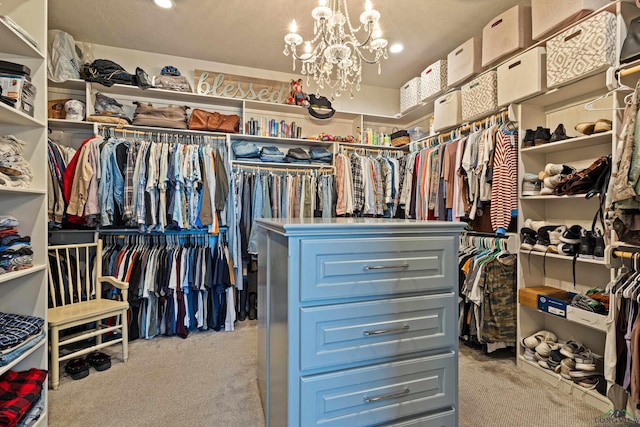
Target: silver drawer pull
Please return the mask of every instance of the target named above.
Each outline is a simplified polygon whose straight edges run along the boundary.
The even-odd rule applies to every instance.
[[[373,403],[378,401],[387,400],[404,396],[409,394],[410,390],[406,387],[404,390],[395,393],[370,397],[364,396],[363,398],[366,403]]]
[[[409,264],[402,264],[400,265],[379,266],[366,266],[365,265],[364,270],[376,270],[395,269],[404,269],[409,268]]]
[[[410,326],[409,325],[405,325],[401,327],[387,329],[368,331],[364,331],[363,334],[365,336],[369,336],[385,334],[390,333],[397,333],[408,332],[410,328]]]

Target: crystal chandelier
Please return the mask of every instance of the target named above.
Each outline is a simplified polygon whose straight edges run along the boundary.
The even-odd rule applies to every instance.
[[[387,40],[383,38],[379,25],[380,13],[373,8],[370,0],[366,0],[365,9],[359,16],[360,25],[353,28],[347,8],[347,0],[329,0],[330,8],[327,4],[327,0],[319,0],[319,5],[313,9],[312,16],[315,20],[313,39],[306,41],[298,34],[295,19],[291,24],[289,33],[284,38],[285,44],[284,55],[292,55],[294,71],[296,67],[296,59],[301,61],[302,67],[301,73],[307,76],[307,86],[309,82],[309,76],[313,77],[319,89],[330,88],[336,98],[348,90],[353,98],[353,86],[360,91],[362,63],[378,64],[378,75],[381,71],[380,60],[387,57]],[[304,53],[298,54],[297,47],[304,43]]]

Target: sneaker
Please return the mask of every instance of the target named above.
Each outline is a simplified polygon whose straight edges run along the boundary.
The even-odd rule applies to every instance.
[[[537,237],[535,245],[533,246],[533,250],[541,252],[546,252],[550,250],[554,251],[556,249],[550,247],[551,244],[549,236],[549,232],[557,228],[557,226],[544,226],[539,229],[537,233]]]
[[[548,163],[545,167],[545,172],[548,176],[559,175],[567,175],[575,172],[575,168],[567,165],[559,164]]]
[[[523,177],[523,181],[526,182],[533,182],[540,181],[539,177],[538,179],[538,174],[532,173],[525,173]]]
[[[556,227],[556,228],[548,232],[550,244],[556,246],[560,244],[561,242],[560,238],[566,229],[566,226],[562,226]]]
[[[612,121],[607,119],[600,119],[595,122],[594,127],[593,133],[598,133],[607,132],[612,130]]]
[[[531,129],[527,129],[523,140],[523,148],[527,148],[532,147],[536,144],[534,144],[534,139],[535,131]]]
[[[578,363],[576,362],[575,368],[578,370],[586,371],[591,372],[596,370],[596,365],[592,363]]]
[[[558,344],[557,344],[555,349],[550,352],[549,356],[549,360],[554,363],[556,364],[560,364],[564,357],[559,350],[560,345]]]
[[[555,142],[563,140],[565,140],[571,138],[567,136],[566,131],[566,130],[563,124],[562,123],[557,126],[557,127],[552,134],[550,140],[550,142]]]
[[[521,243],[520,248],[524,250],[532,250],[536,242],[536,233],[532,228],[522,227],[520,232],[521,238]]]
[[[536,196],[540,195],[540,190],[541,192],[542,185],[541,181],[530,182],[524,181],[522,183],[522,196]]]
[[[572,257],[578,253],[578,246],[580,245],[575,245],[562,242],[562,243],[558,244],[557,247],[557,253],[563,255]]]
[[[571,227],[567,228],[560,238],[562,242],[574,245],[575,244],[580,244],[581,240],[580,240],[582,228],[580,225],[572,225]]]
[[[586,351],[586,348],[579,342],[570,340],[565,343],[560,350],[563,355],[571,359],[574,359],[576,354]]]
[[[544,196],[553,195],[554,193],[554,189],[543,186],[540,192],[540,196]]]
[[[605,244],[604,238],[601,231],[597,228],[596,229],[594,233],[595,242],[594,246],[593,255],[596,258],[600,259],[604,258]]]
[[[544,179],[543,184],[544,182],[544,187],[547,188],[554,189],[562,180],[565,175],[559,174],[555,174],[557,175],[552,175]]]
[[[522,226],[532,229],[537,232],[540,228],[549,225],[546,221],[535,221],[529,218],[527,218]]]
[[[576,383],[577,384],[582,387],[586,389],[595,389],[598,385],[600,381],[601,381],[599,376],[590,376],[588,377],[579,379]]]
[[[582,122],[575,125],[575,130],[585,135],[590,135],[594,133],[595,126],[595,122]]]
[[[536,146],[544,144],[549,143],[551,138],[551,134],[550,129],[546,128],[541,127],[543,126],[538,126],[535,132],[534,137],[534,142]]]
[[[576,363],[579,363],[590,364],[594,363],[594,359],[591,350],[586,349],[586,350],[577,354],[576,354],[574,359]]]
[[[582,228],[580,236],[580,243],[578,251],[579,257],[587,259],[593,259],[594,255],[595,239],[592,232]]]

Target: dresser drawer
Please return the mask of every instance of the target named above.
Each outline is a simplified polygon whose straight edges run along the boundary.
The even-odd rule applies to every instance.
[[[454,287],[457,259],[455,252],[455,236],[414,238],[409,237],[379,238],[309,239],[301,241],[300,286],[300,301],[307,301],[329,299],[384,295],[430,290],[448,290]]]
[[[353,363],[445,347],[453,347],[456,342],[456,297],[453,292],[443,294],[423,296],[305,308],[300,309],[301,370]]]
[[[457,362],[456,353],[451,351],[444,354],[373,366],[342,371],[314,376],[302,377],[300,387],[301,426],[368,426],[392,421],[399,418],[412,416],[429,411],[453,406],[455,402],[457,381],[456,368]]]
[[[388,424],[384,424],[383,427],[456,427],[458,424],[455,410],[452,407],[451,409],[434,414],[422,416],[410,420],[395,422]]]

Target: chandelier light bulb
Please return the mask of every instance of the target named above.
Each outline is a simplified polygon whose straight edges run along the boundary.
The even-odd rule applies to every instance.
[[[307,41],[305,44],[305,50],[304,48],[305,53],[310,54],[312,50],[311,46],[311,42]]]
[[[173,7],[173,1],[171,0],[153,0],[156,5],[162,8],[168,9]]]
[[[289,29],[291,33],[297,33],[297,24],[295,20],[295,18],[291,23]]]
[[[371,0],[366,0],[365,5],[365,10],[367,11],[371,11],[373,9],[372,5]]]
[[[324,7],[327,5],[327,1],[325,0],[319,0],[319,6]]]
[[[372,33],[373,40],[374,39],[378,39],[382,37],[382,32],[380,27],[378,26],[380,25],[376,25]]]

